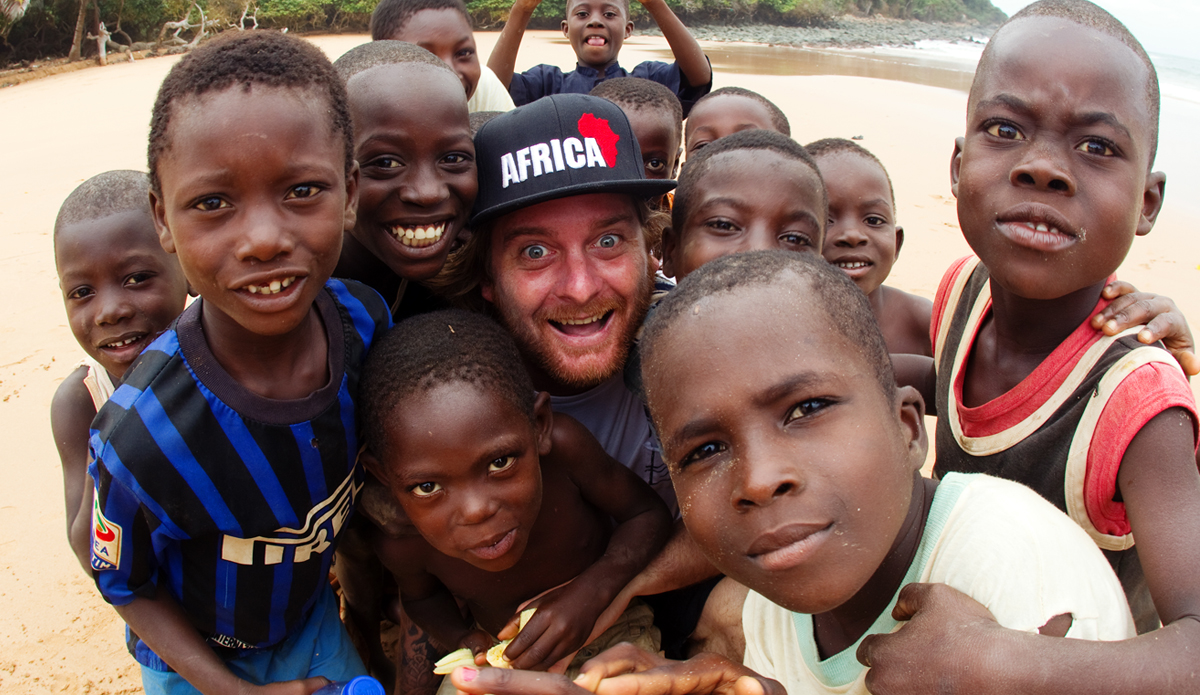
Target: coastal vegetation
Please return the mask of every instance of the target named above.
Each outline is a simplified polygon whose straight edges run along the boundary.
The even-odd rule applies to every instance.
[[[182,51],[213,33],[232,29],[261,27],[309,32],[365,31],[376,0],[0,0],[0,62],[30,61],[50,56],[69,56],[73,59],[102,57],[104,53],[150,50],[159,52]],[[761,24],[796,26],[823,26],[844,15],[871,16],[938,22],[963,22],[992,25],[1005,17],[989,0],[667,0],[674,10],[690,25]],[[506,18],[512,0],[468,0],[467,5],[479,29],[498,28]],[[557,28],[562,17],[562,1],[548,0],[535,12],[532,28]],[[630,1],[634,22],[640,27],[652,25],[639,2]]]

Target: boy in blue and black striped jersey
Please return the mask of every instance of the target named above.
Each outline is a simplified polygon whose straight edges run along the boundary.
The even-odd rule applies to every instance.
[[[92,565],[99,589],[141,639],[135,650],[147,692],[232,692],[242,687],[294,681],[289,691],[311,691],[328,680],[343,680],[366,673],[340,622],[327,578],[335,546],[361,484],[355,407],[363,359],[373,340],[391,325],[387,308],[379,294],[361,284],[330,280],[344,231],[354,224],[358,173],[351,155],[351,128],[343,86],[323,53],[301,39],[274,33],[249,32],[215,39],[181,61],[165,79],[154,108],[149,149],[152,209],[162,246],[178,256],[185,275],[201,296],[127,371],[124,382],[96,417],[90,443],[96,489],[92,529]]]

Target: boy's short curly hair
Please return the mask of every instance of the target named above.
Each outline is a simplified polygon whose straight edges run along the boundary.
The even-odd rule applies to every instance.
[[[466,20],[469,26],[474,26],[471,17],[463,0],[380,0],[372,14],[370,21],[370,31],[373,41],[391,39],[401,32],[411,18],[418,13],[425,10],[442,10],[449,9],[459,12]]]
[[[356,75],[374,67],[397,64],[421,64],[444,70],[454,76],[457,82],[458,78],[451,68],[429,51],[413,43],[393,40],[378,40],[359,45],[344,54],[332,64],[343,82],[347,82]]]
[[[864,147],[853,141],[841,138],[824,138],[805,145],[805,148],[814,159],[828,155],[844,153],[859,156],[877,165],[884,174],[888,184],[892,207],[895,208],[895,201],[894,188],[886,167],[874,154]]]
[[[361,405],[366,441],[371,451],[380,456],[386,448],[387,420],[405,399],[447,383],[462,382],[496,394],[533,420],[536,393],[514,341],[507,331],[487,316],[473,312],[451,309],[415,316],[399,323],[373,346],[366,361],[362,378]]]
[[[345,152],[345,170],[348,175],[354,166],[352,125],[343,84],[322,50],[306,40],[276,31],[225,32],[191,52],[172,68],[160,87],[153,109],[148,148],[149,181],[155,193],[162,193],[157,171],[160,158],[169,148],[169,127],[175,111],[187,97],[196,97],[238,86],[247,92],[255,85],[308,90],[328,102],[332,133],[342,135]]]
[[[726,86],[712,91],[697,101],[693,109],[706,101],[724,96],[736,96],[750,99],[760,103],[767,109],[774,130],[786,136],[791,136],[790,123],[783,111],[774,103],[762,95],[751,90],[735,86]]]
[[[505,113],[501,111],[478,111],[469,113],[469,123],[472,136],[476,135],[481,127],[494,118]]]
[[[894,397],[896,386],[890,354],[866,296],[846,274],[817,255],[778,250],[760,250],[727,255],[708,262],[682,280],[674,290],[665,296],[646,320],[639,344],[642,357],[643,383],[650,384],[649,375],[660,359],[677,359],[684,356],[658,356],[663,337],[683,318],[692,316],[700,303],[723,294],[734,294],[747,288],[768,287],[775,289],[782,321],[790,320],[797,302],[819,308],[829,318],[829,326],[843,335],[849,343],[858,347],[885,395]],[[796,325],[796,331],[824,329]],[[653,414],[653,391],[646,394]]]
[[[53,229],[53,236],[56,240],[60,230],[69,225],[103,218],[113,214],[133,211],[142,212],[149,218],[152,214],[149,205],[149,179],[146,173],[132,170],[114,170],[95,175],[81,184],[70,193],[60,208]]]
[[[1149,108],[1151,120],[1151,131],[1150,154],[1148,167],[1153,165],[1158,142],[1159,116],[1161,97],[1157,73],[1152,61],[1141,44],[1121,21],[1097,5],[1087,0],[1041,0],[1025,7],[1016,13],[995,32],[993,39],[1001,33],[1007,25],[1026,18],[1037,17],[1059,18],[1099,32],[1116,39],[1129,48],[1148,70],[1148,76],[1143,95]],[[990,64],[994,41],[990,41],[984,49],[975,72],[976,76],[983,74]],[[974,98],[974,84],[970,98]]]
[[[682,136],[682,106],[677,95],[665,86],[653,81],[635,77],[621,77],[602,81],[588,94],[606,99],[624,108],[659,110],[668,114],[675,124],[676,140]]]
[[[684,228],[689,210],[693,203],[696,187],[711,168],[711,161],[714,157],[724,153],[741,150],[768,150],[802,163],[812,169],[821,187],[821,194],[824,213],[820,221],[823,228],[828,216],[828,196],[817,164],[806,149],[786,135],[769,130],[745,130],[718,139],[694,153],[684,166],[678,181],[671,213],[672,226],[677,236]]]

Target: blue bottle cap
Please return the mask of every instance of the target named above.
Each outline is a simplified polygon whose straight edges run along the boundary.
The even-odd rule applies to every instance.
[[[370,676],[359,676],[347,682],[342,691],[342,695],[385,695],[384,687],[377,680]]]

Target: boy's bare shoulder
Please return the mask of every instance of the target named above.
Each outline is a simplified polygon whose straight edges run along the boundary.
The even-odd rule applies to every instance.
[[[557,411],[553,413],[552,449],[548,457],[556,461],[561,460],[564,465],[570,465],[581,457],[587,457],[589,463],[599,460],[611,460],[590,431],[570,415]]]
[[[431,561],[440,555],[415,529],[410,533],[396,534],[369,524],[370,530],[371,544],[380,560],[387,568],[397,575],[425,573]]]
[[[878,319],[890,352],[896,354],[915,354],[932,356],[932,346],[930,340],[930,326],[932,318],[933,303],[929,299],[885,285],[878,290],[884,294],[885,316]]]
[[[87,365],[81,365],[69,374],[59,386],[53,397],[51,405],[51,424],[56,443],[61,448],[64,437],[76,437],[81,431],[85,436],[96,413],[91,395],[84,381],[88,370]]]

